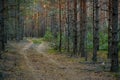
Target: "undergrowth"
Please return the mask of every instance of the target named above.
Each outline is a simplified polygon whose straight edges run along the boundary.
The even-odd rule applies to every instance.
[[[43,38],[40,38],[36,39],[32,39],[32,42],[35,44],[41,44],[43,40],[41,39]]]

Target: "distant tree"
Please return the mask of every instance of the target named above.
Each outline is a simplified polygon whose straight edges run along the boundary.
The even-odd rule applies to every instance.
[[[57,33],[58,31],[57,27],[58,29],[57,25],[57,21],[56,17],[57,13],[57,9],[55,5],[57,3],[55,2],[57,1],[53,0],[51,1],[51,5],[49,5],[53,7],[51,7],[50,16],[51,20],[50,21],[50,25],[51,33],[53,34],[54,38],[57,38]],[[54,4],[53,5],[53,3],[54,3]]]
[[[17,0],[16,5],[17,3],[17,13],[16,17],[17,21],[17,34],[16,39],[17,41],[21,40],[21,33],[20,35],[21,31],[21,27],[20,24],[21,26],[20,13],[20,0]]]

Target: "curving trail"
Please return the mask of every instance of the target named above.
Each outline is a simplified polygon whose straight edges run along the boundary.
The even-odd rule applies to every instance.
[[[104,72],[98,72],[85,70],[86,68],[90,68],[90,66],[88,65],[83,64],[79,63],[79,59],[71,58],[68,57],[64,55],[60,54],[48,54],[48,51],[50,48],[47,42],[44,42],[39,45],[34,44],[30,41],[26,42],[22,42],[18,43],[15,44],[17,45],[11,44],[11,45],[15,47],[16,45],[17,47],[19,51],[17,52],[23,55],[27,66],[32,74],[32,75],[34,79],[35,80],[114,80],[116,79],[109,74],[110,73]]]

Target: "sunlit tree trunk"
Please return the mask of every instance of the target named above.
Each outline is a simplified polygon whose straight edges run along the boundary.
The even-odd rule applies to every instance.
[[[112,15],[112,32],[111,30],[112,34],[112,39],[111,43],[112,41],[111,47],[112,45],[111,56],[112,54],[111,59],[111,71],[114,72],[118,72],[119,71],[119,67],[118,56],[118,32],[119,34],[118,29],[118,2],[119,4],[118,0],[112,0],[112,12],[113,10]]]

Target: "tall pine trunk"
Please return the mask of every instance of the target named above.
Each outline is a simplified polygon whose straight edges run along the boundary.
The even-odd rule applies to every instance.
[[[73,31],[73,52],[72,56],[77,54],[77,0],[74,0],[74,15],[73,26],[74,24]]]
[[[59,0],[59,52],[61,52],[62,46],[62,32],[61,19],[61,0]]]
[[[113,10],[112,15],[112,39],[111,43],[112,41],[111,47],[112,45],[111,56],[112,54],[111,59],[111,71],[114,72],[118,72],[119,71],[119,67],[118,56],[118,32],[119,34],[118,29],[118,2],[119,4],[118,0],[112,0],[112,12]]]
[[[112,45],[111,47],[112,42],[111,44],[112,34],[111,32],[112,28],[112,18],[111,20],[112,14],[112,0],[109,0],[109,6],[108,4],[109,11],[109,15],[108,24],[109,22],[108,27],[108,56],[109,60],[111,57],[111,53]]]
[[[86,52],[86,15],[87,17],[86,12],[86,0],[80,0],[80,49],[81,57],[85,57],[87,53]]]
[[[68,53],[70,50],[70,13],[69,15],[70,10],[69,12],[70,8],[69,9],[70,5],[70,0],[67,0],[67,49]]]
[[[16,30],[17,28],[16,40],[19,41],[20,41],[21,37],[21,33],[20,35],[21,31],[20,20],[20,1],[18,0],[16,1],[17,7],[17,12],[16,16],[17,20],[17,24],[16,28],[17,26]]]
[[[97,52],[99,49],[99,1],[97,0],[93,0],[93,58],[92,58],[95,63],[97,60]]]
[[[0,52],[4,50],[5,49],[4,38],[4,0],[0,0]]]

